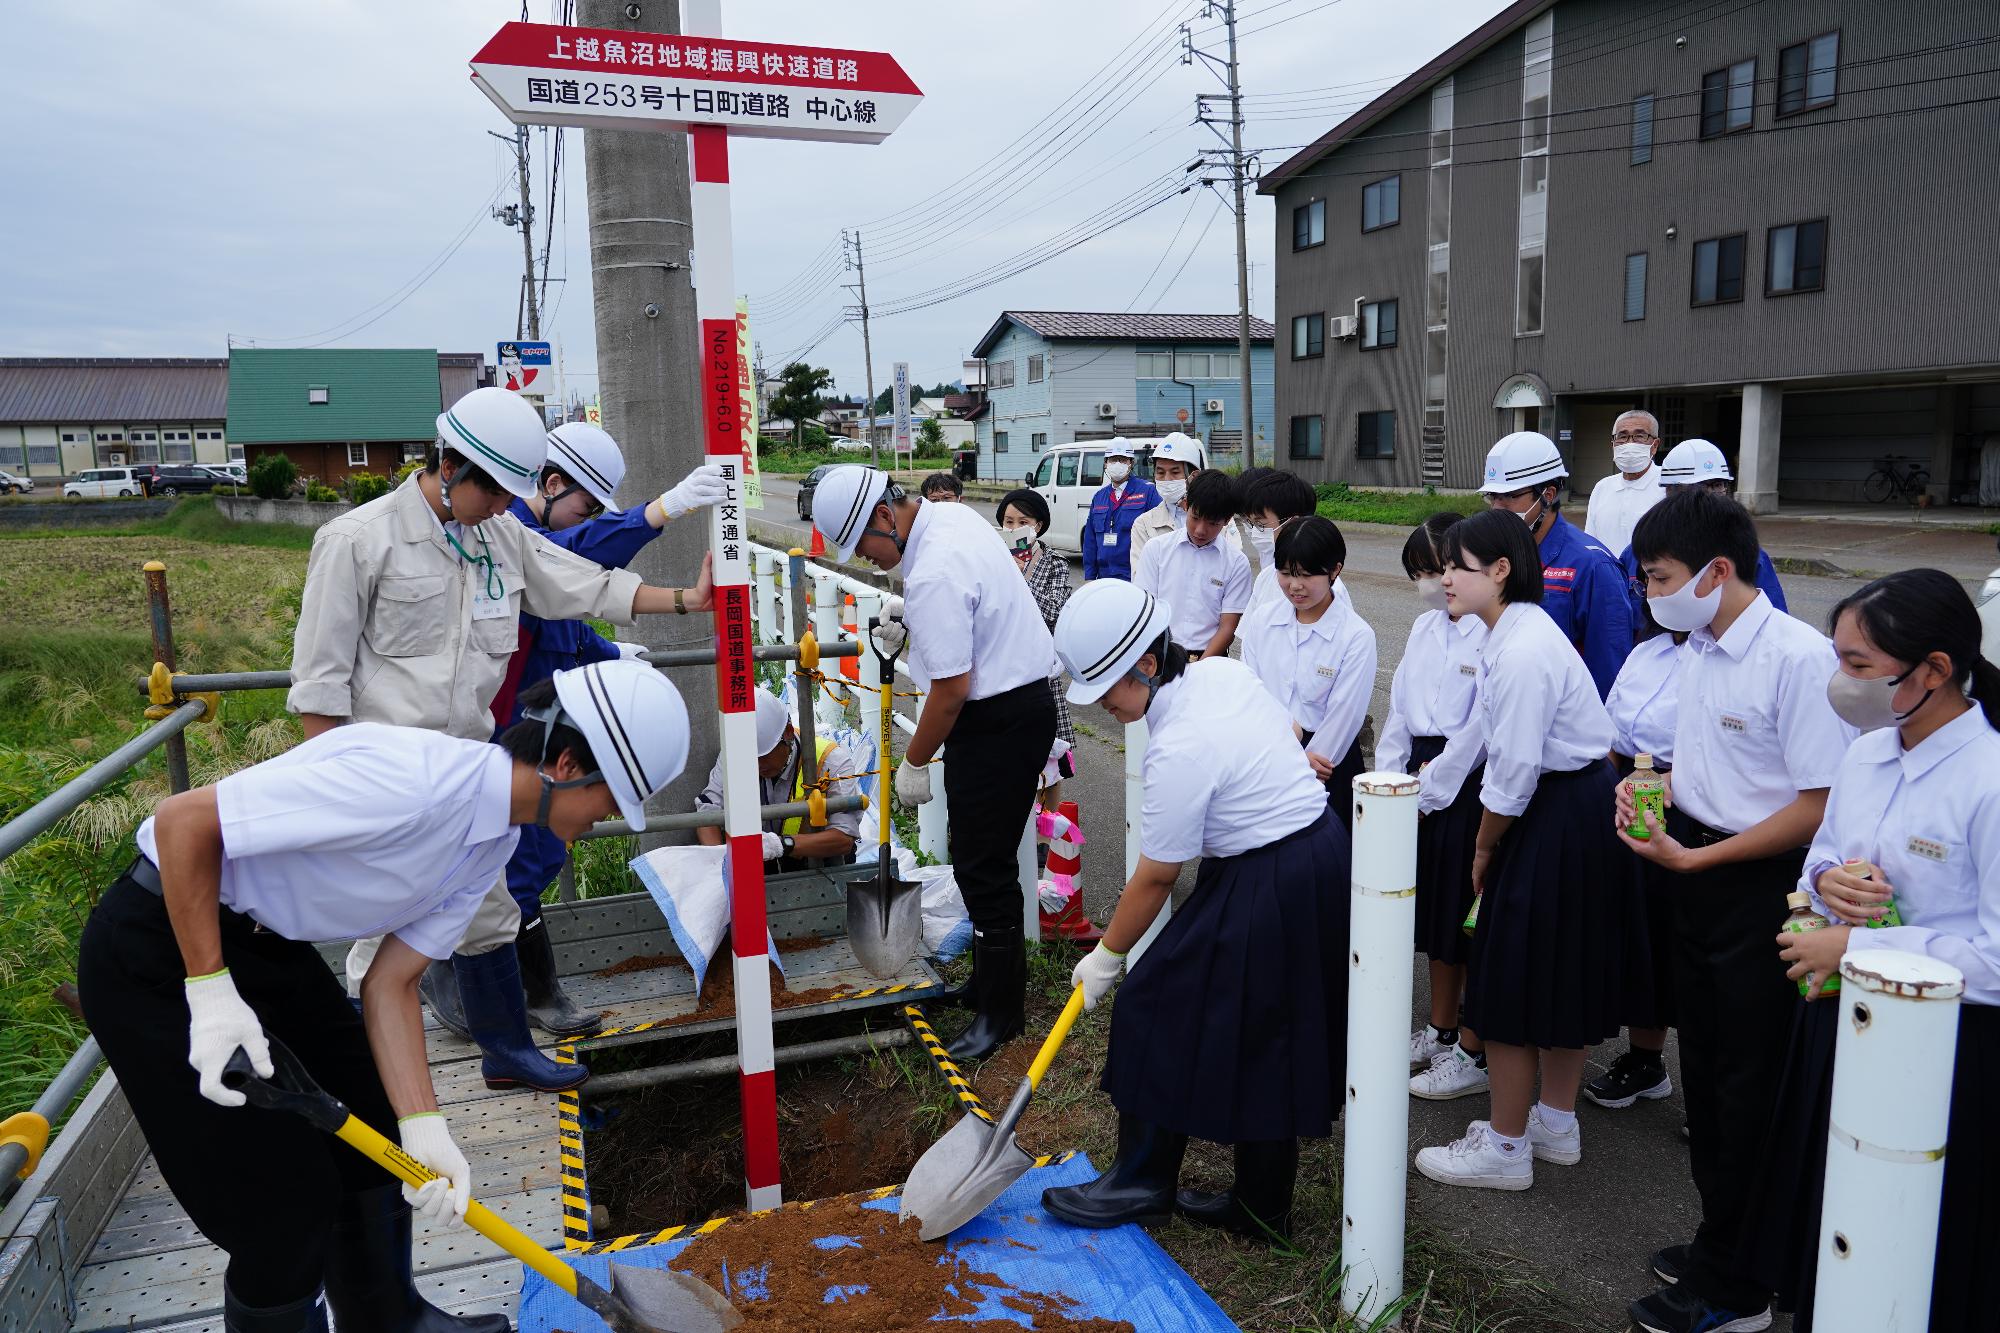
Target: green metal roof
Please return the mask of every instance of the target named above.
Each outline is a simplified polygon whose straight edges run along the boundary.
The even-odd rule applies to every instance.
[[[433,349],[327,349],[309,350],[232,348],[229,356],[227,433],[232,443],[254,444],[428,441],[436,436],[435,420],[441,409],[438,353]],[[309,403],[309,389],[325,388],[325,403]]]

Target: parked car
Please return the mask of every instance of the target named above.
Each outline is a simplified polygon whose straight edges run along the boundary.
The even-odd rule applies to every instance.
[[[797,495],[797,511],[800,519],[809,523],[811,519],[811,509],[813,494],[816,487],[832,469],[834,465],[828,464],[814,468],[800,484]]]
[[[1978,597],[1978,610],[1982,625],[1982,655],[1991,663],[2000,666],[2000,569],[1994,569],[1986,578]]]
[[[243,463],[232,463],[216,465],[195,465],[201,470],[215,474],[219,484],[241,487],[248,487],[247,469]]]
[[[26,494],[35,490],[32,478],[17,475],[5,470],[0,470],[0,495]]]
[[[143,495],[145,488],[144,477],[150,469],[127,467],[88,469],[62,487],[61,495],[65,498],[95,498]]]
[[[219,485],[226,484],[218,473],[211,468],[193,465],[156,464],[141,470],[149,495],[171,496],[212,492]]]
[[[1043,539],[1048,545],[1069,555],[1080,552],[1081,530],[1095,492],[1103,485],[1104,440],[1074,442],[1057,446],[1045,452],[1025,483],[1047,502],[1051,516],[1051,526]],[[1134,454],[1133,476],[1148,479],[1152,476],[1152,446],[1149,442],[1133,441]]]

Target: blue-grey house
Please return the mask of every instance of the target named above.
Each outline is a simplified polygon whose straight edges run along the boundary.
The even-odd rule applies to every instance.
[[[1146,437],[1182,430],[1206,440],[1215,463],[1241,463],[1242,428],[1236,315],[1213,315],[1004,311],[972,350],[985,364],[985,399],[975,412],[980,478],[1018,480],[1031,472],[1043,450],[1069,441],[1113,436]],[[1253,434],[1262,457],[1269,458],[1273,439],[1273,326],[1268,320],[1252,319]]]

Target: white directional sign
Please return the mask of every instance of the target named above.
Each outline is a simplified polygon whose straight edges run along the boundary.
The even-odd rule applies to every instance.
[[[909,363],[900,361],[893,364],[893,385],[894,431],[893,450],[898,453],[912,452],[912,427],[910,394]]]
[[[509,22],[471,59],[472,78],[512,122],[524,124],[681,131],[697,125],[725,126],[732,135],[870,143],[885,140],[920,102],[922,92],[889,54],[719,38],[641,34],[624,31]]]

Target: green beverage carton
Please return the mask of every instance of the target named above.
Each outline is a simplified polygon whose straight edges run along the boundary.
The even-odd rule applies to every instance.
[[[1632,837],[1639,840],[1649,840],[1652,834],[1645,817],[1648,810],[1652,813],[1656,822],[1663,826],[1665,822],[1665,777],[1656,771],[1650,754],[1641,753],[1634,756],[1635,767],[1627,780],[1634,803],[1634,816],[1626,831]]]
[[[1483,894],[1476,894],[1474,901],[1462,924],[1462,929],[1466,935],[1471,936],[1475,933],[1481,905],[1483,898]]]

